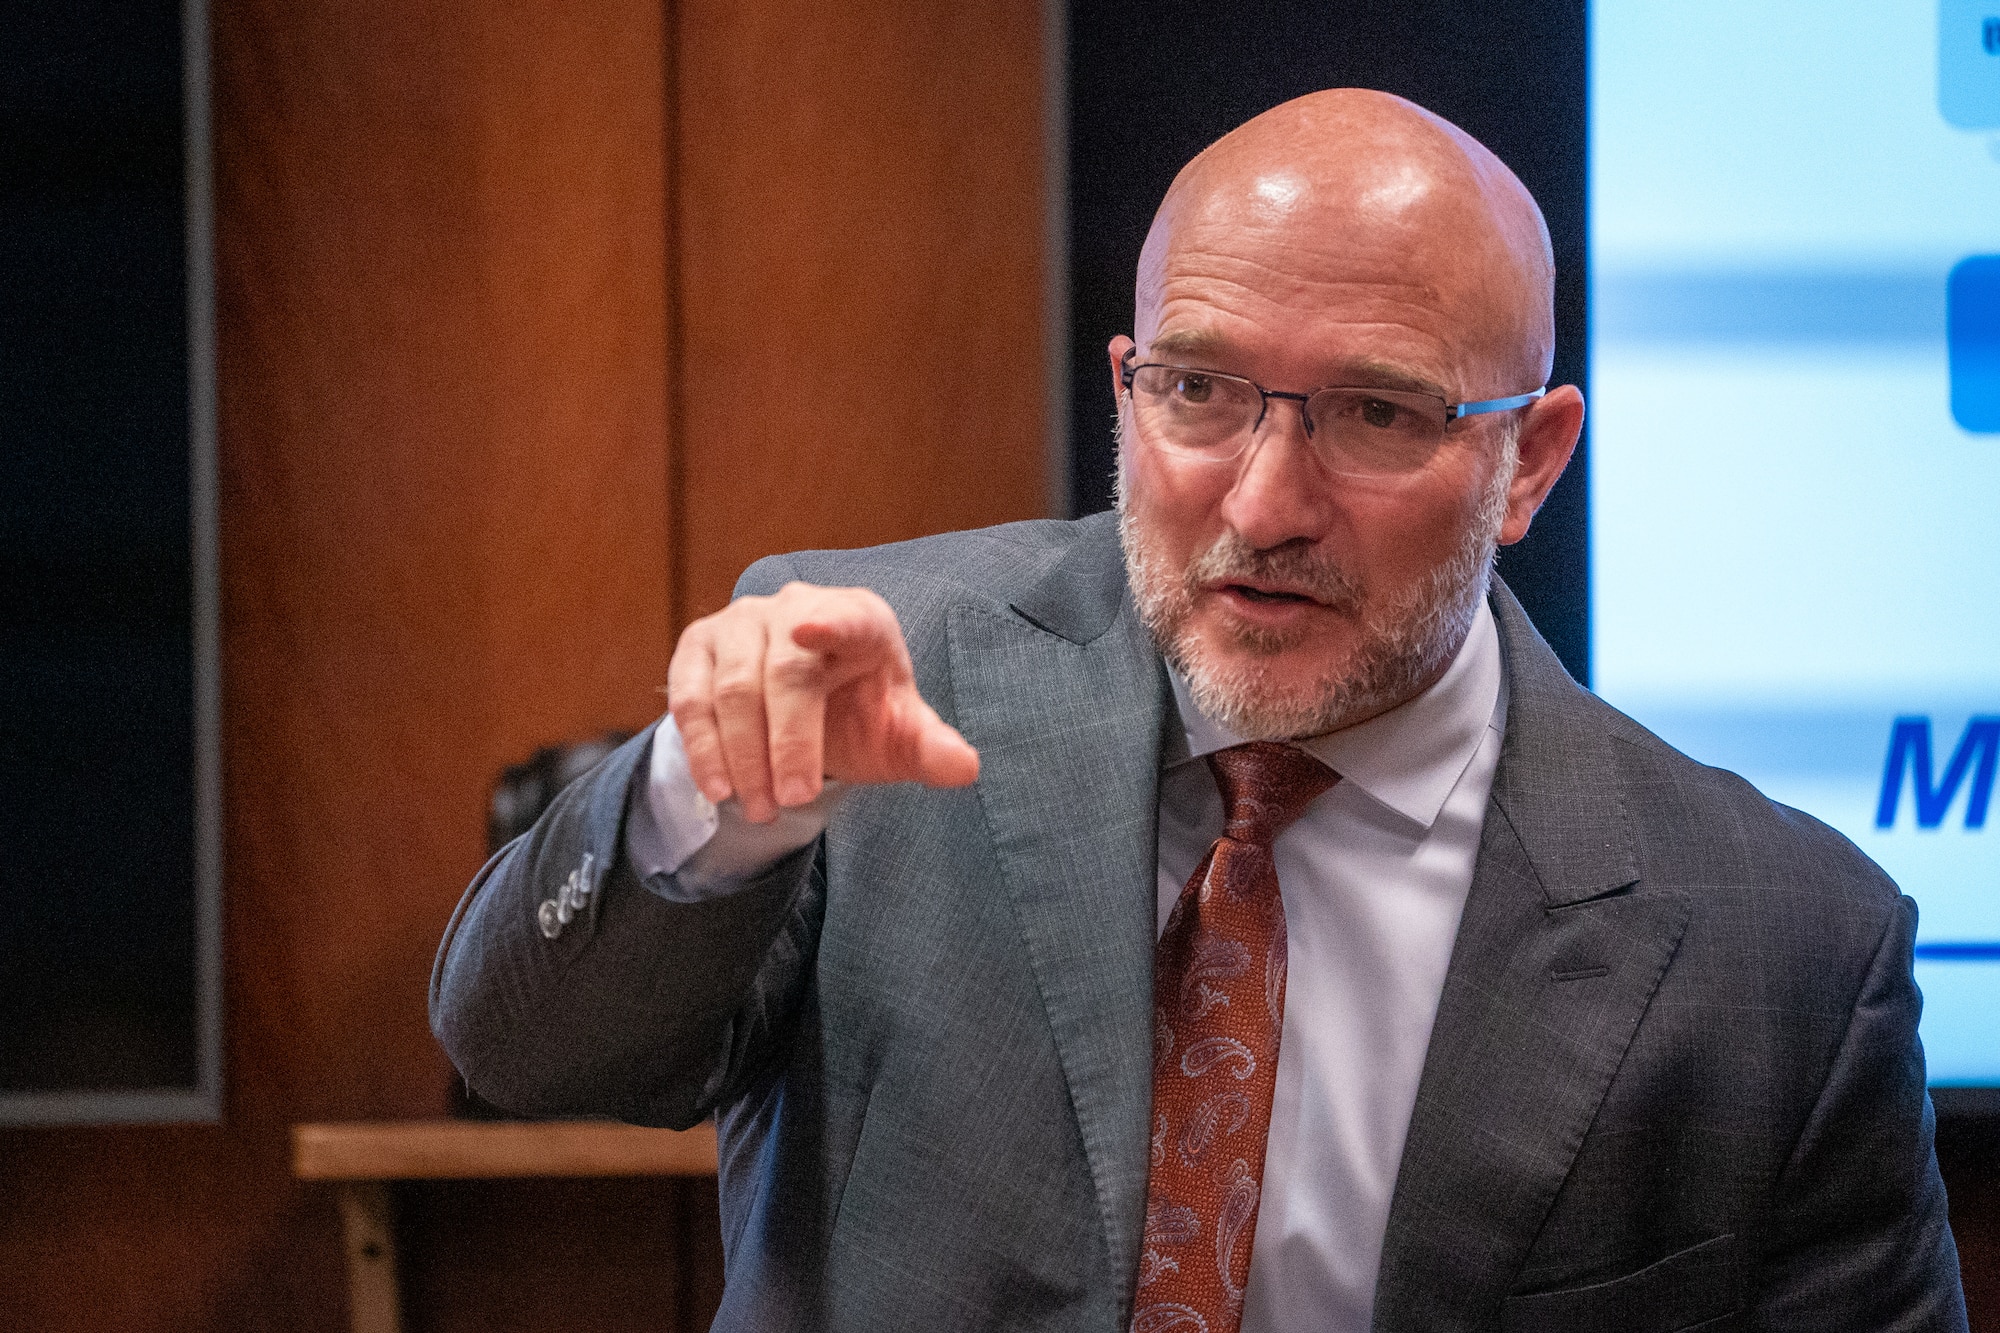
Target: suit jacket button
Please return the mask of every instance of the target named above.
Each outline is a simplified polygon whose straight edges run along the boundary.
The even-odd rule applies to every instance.
[[[559,910],[558,904],[553,898],[540,903],[537,913],[537,917],[542,934],[550,940],[559,936],[565,924]]]

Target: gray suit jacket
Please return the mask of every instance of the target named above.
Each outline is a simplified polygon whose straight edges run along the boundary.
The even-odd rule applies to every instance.
[[[733,897],[687,906],[646,891],[621,855],[623,814],[648,750],[642,735],[573,787],[473,882],[444,940],[433,984],[432,1025],[472,1087],[498,1104],[537,1114],[597,1113],[677,1127],[717,1114],[728,1282],[718,1330],[1122,1330],[1129,1320],[1148,1169],[1156,792],[1162,736],[1174,713],[1161,661],[1130,606],[1111,519],[1077,521],[1029,523],[863,551],[808,553],[760,562],[739,590],[769,592],[789,579],[875,587],[902,617],[923,695],[981,751],[983,774],[973,789],[872,788],[853,792],[822,839]],[[1911,970],[1914,905],[1846,840],[1728,774],[1695,764],[1571,682],[1503,586],[1492,593],[1510,684],[1507,735],[1394,1194],[1378,1280],[1379,1330],[1962,1330],[1957,1262],[1934,1156]],[[535,914],[590,855],[574,920],[553,940],[537,931]]]

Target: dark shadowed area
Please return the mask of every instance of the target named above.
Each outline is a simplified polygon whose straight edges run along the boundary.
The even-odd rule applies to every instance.
[[[132,3],[6,4],[0,21],[0,351],[0,627],[0,993],[0,1092],[193,1087],[197,1077],[193,665],[180,7],[168,0]]]

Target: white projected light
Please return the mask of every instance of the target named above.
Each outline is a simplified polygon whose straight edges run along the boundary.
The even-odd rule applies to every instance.
[[[1600,693],[1697,759],[1739,771],[1769,795],[1832,823],[1886,869],[1921,907],[1917,973],[1926,1001],[1922,1028],[1933,1084],[2000,1087],[2000,812],[1991,809],[2000,749],[2000,0],[1680,0],[1594,0],[1591,17],[1592,456],[1592,681]]]

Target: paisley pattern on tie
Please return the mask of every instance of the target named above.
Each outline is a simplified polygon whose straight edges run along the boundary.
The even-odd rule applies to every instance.
[[[1233,1135],[1242,1129],[1249,1117],[1250,1109],[1249,1099],[1242,1092],[1232,1090],[1216,1094],[1205,1101],[1191,1114],[1179,1138],[1178,1152],[1182,1164],[1191,1168],[1199,1166],[1209,1150],[1221,1138]]]
[[[1209,1333],[1209,1324],[1198,1312],[1183,1304],[1173,1303],[1162,1303],[1146,1307],[1136,1315],[1133,1324],[1133,1333]]]
[[[1287,935],[1270,845],[1338,776],[1292,746],[1256,741],[1207,756],[1224,801],[1225,828],[1173,906],[1156,948],[1153,1125],[1148,1203],[1132,1333],[1238,1333],[1248,1276],[1272,1105],[1284,1000]]]
[[[1210,982],[1231,980],[1249,971],[1252,953],[1244,943],[1204,931],[1196,937],[1192,947],[1192,958],[1180,988],[1182,1016],[1197,1020],[1215,1006],[1229,1004],[1227,992],[1212,986]]]

